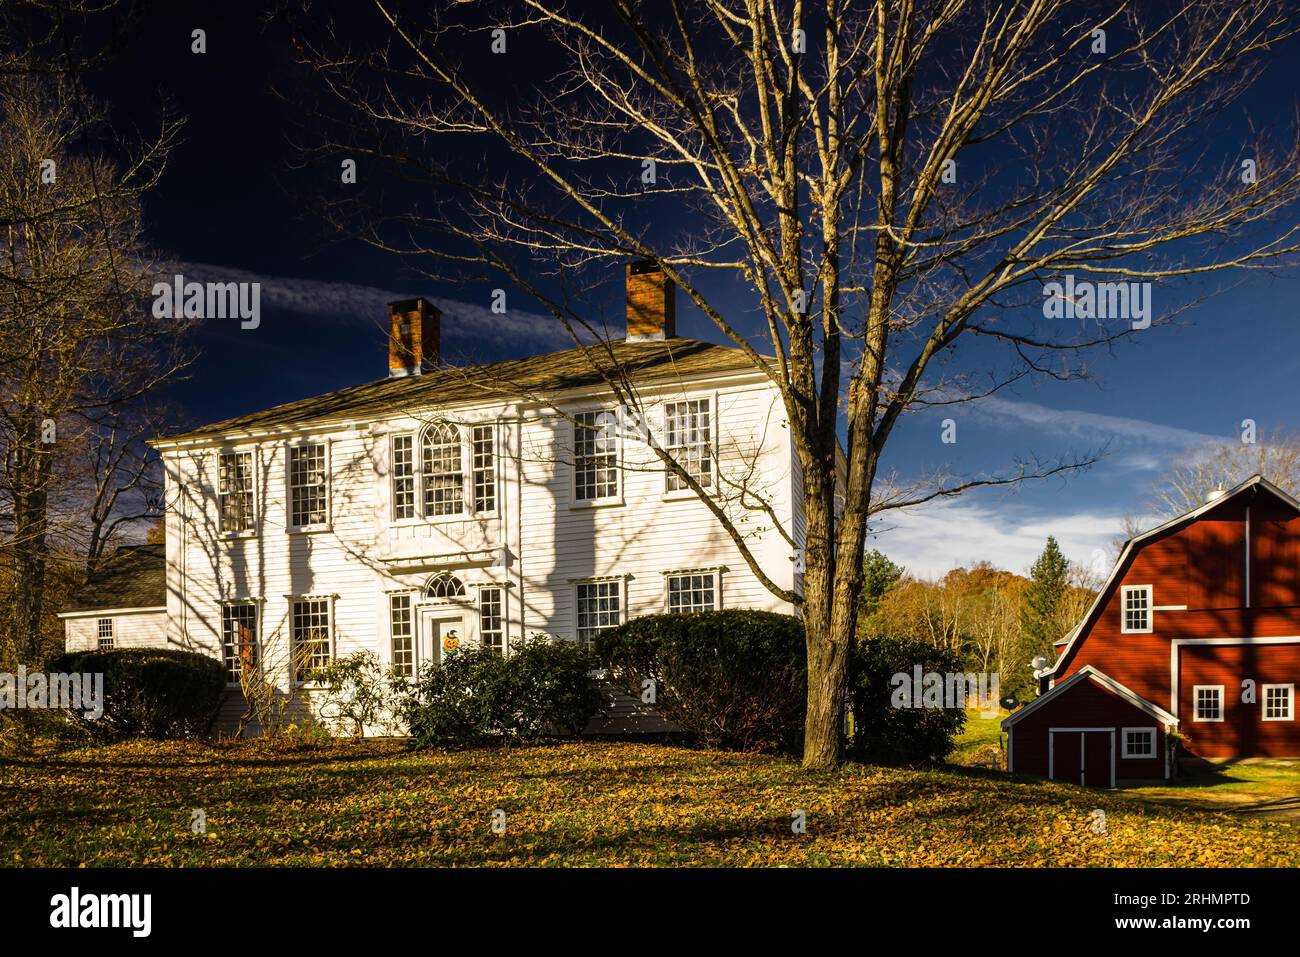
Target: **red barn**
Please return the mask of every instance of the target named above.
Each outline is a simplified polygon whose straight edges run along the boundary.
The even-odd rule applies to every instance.
[[[1040,676],[1040,697],[1002,722],[1008,736],[1009,770],[1091,785],[1112,786],[1121,781],[1169,777],[1175,745],[1202,758],[1300,757],[1300,727],[1296,720],[1295,688],[1300,679],[1300,503],[1258,475],[1229,492],[1220,492],[1202,507],[1128,541],[1092,606],[1065,642],[1054,665]]]

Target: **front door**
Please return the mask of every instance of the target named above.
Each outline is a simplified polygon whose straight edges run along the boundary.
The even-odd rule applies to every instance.
[[[1056,780],[1093,787],[1114,787],[1113,768],[1114,730],[1109,728],[1099,729],[1071,729],[1051,731],[1051,778]]]
[[[427,612],[422,615],[421,629],[420,656],[421,662],[440,663],[451,652],[464,647],[465,641],[465,630],[462,616],[448,617],[444,608],[440,612]]]

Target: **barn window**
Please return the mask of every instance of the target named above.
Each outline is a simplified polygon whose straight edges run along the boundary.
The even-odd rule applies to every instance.
[[[97,620],[97,650],[109,650],[113,649],[115,644],[114,627],[114,623],[112,618],[102,618]]]
[[[1123,758],[1151,758],[1155,757],[1156,728],[1123,728]]]
[[[1122,633],[1152,633],[1152,585],[1141,585],[1139,586],[1125,586],[1121,589],[1122,607]]]
[[[1223,696],[1224,686],[1220,685],[1210,686],[1198,685],[1193,687],[1193,698],[1195,707],[1194,720],[1198,722],[1219,722],[1223,720]]]
[[[1289,721],[1294,719],[1294,684],[1267,684],[1262,686],[1264,710],[1263,721]]]

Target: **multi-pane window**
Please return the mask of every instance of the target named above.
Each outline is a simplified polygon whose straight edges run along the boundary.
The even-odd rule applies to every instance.
[[[1124,728],[1123,733],[1123,758],[1149,758],[1155,756],[1155,730],[1151,728]]]
[[[665,407],[665,450],[701,487],[711,487],[713,478],[713,464],[711,451],[712,435],[709,399],[667,403]],[[686,481],[674,472],[668,471],[666,489],[671,492],[688,488]]]
[[[492,426],[474,426],[471,433],[473,505],[475,512],[490,512],[496,509],[495,455],[494,444],[494,430]]]
[[[113,648],[115,643],[114,638],[114,624],[112,618],[101,618],[97,620],[97,646],[98,650],[109,650]]]
[[[619,493],[617,415],[614,411],[576,413],[575,418],[575,497],[579,502],[618,497]]]
[[[431,578],[426,587],[426,593],[429,598],[437,600],[449,600],[464,597],[466,593],[463,582],[455,576],[447,572],[441,572]]]
[[[673,613],[684,613],[715,610],[717,605],[716,572],[695,572],[669,575],[667,580],[668,600],[668,612]]]
[[[459,430],[450,424],[441,423],[432,426],[424,433],[422,444],[423,503],[425,516],[430,517],[461,514],[463,510],[464,481]]]
[[[222,607],[222,623],[223,655],[230,683],[237,684],[244,673],[257,664],[257,609],[253,602],[228,603]]]
[[[1151,632],[1152,587],[1145,586],[1127,586],[1121,589],[1123,618],[1121,631],[1125,633],[1138,632],[1142,633]]]
[[[219,461],[218,492],[220,517],[220,528],[222,532],[236,532],[252,530],[254,523],[253,457],[251,452],[221,453]]]
[[[326,448],[324,444],[289,446],[290,524],[296,527],[323,525],[327,522]]]
[[[1294,684],[1271,684],[1262,686],[1264,711],[1263,720],[1268,721],[1288,721],[1293,720],[1293,712]]]
[[[479,588],[479,623],[480,637],[482,645],[495,651],[499,654],[503,652],[503,594],[502,589],[494,587]]]
[[[621,623],[621,583],[616,580],[605,580],[578,584],[576,592],[577,616],[577,638],[584,644],[589,644],[598,631],[614,627]]]
[[[1223,686],[1218,686],[1195,686],[1193,690],[1195,710],[1194,719],[1198,721],[1223,721]]]
[[[291,604],[291,643],[295,681],[309,680],[311,673],[327,666],[330,662],[332,642],[331,637],[329,600],[325,598],[294,599]]]
[[[410,434],[392,436],[392,483],[393,519],[398,520],[414,518],[416,514],[416,484],[414,460],[414,437]]]
[[[402,675],[409,677],[414,676],[414,642],[411,593],[403,593],[390,595],[390,616],[391,662],[393,670]]]

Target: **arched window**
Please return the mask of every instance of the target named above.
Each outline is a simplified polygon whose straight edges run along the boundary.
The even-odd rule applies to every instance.
[[[445,600],[454,598],[465,597],[466,593],[465,587],[461,580],[450,573],[442,572],[432,577],[426,585],[426,594],[428,598]]]
[[[425,432],[422,441],[422,460],[424,511],[425,516],[455,515],[464,512],[464,478],[462,464],[461,438],[457,428],[447,423],[438,423],[430,426]]]

